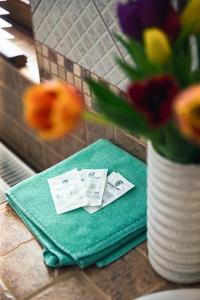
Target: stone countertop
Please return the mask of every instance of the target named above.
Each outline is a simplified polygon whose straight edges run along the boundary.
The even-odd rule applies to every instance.
[[[134,299],[145,294],[168,289],[181,288],[182,286],[173,284],[166,281],[157,275],[150,266],[147,256],[147,247],[145,242],[114,263],[104,268],[91,267],[84,270],[81,270],[76,267],[68,267],[56,269],[47,268],[43,262],[42,253],[42,249],[38,243],[30,232],[6,202],[0,204],[0,300],[22,299],[45,300],[104,300],[108,299],[119,300],[125,300]]]

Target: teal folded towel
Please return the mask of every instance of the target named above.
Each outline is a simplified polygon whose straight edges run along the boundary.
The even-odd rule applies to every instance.
[[[101,139],[54,166],[20,183],[13,187],[6,193],[9,203],[42,245],[45,248],[43,254],[45,263],[49,266],[54,267],[68,265],[78,265],[82,268],[86,267],[92,264],[102,267],[109,264],[120,257],[146,239],[146,165],[131,155],[106,140]],[[105,168],[109,170],[109,174],[116,170],[136,186],[131,190],[120,198],[95,213],[91,214],[81,208],[59,215],[56,212],[47,181],[48,179],[66,172],[74,168]]]

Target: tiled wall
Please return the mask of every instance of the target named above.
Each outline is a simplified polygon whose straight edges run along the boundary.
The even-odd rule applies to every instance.
[[[35,42],[41,80],[56,78],[66,80],[78,87],[84,96],[87,109],[97,112],[90,90],[85,81],[85,77],[91,77],[106,84],[108,87],[117,93],[124,93],[123,89],[126,83],[126,79],[118,70],[113,61],[113,53],[127,60],[126,54],[115,41],[112,34],[113,31],[118,32],[119,30],[116,19],[115,10],[116,0],[31,0],[33,15],[33,20],[35,31]],[[110,128],[83,121],[76,130],[72,134],[61,139],[48,142],[41,141],[36,136],[24,123],[23,118],[22,95],[25,89],[32,83],[6,62],[0,58],[0,139],[2,140],[36,170],[42,170],[71,155],[99,138],[107,138],[142,160],[146,159],[146,145],[144,141],[127,133],[119,129]]]
[[[127,83],[127,79],[115,64],[113,55],[117,55],[127,59],[126,55],[122,48],[118,45],[114,39],[112,32],[119,32],[116,16],[115,16],[117,0],[112,0],[108,1],[104,0],[60,0],[54,1],[36,0],[31,2],[33,14],[33,22],[35,34],[35,39],[36,49],[41,80],[47,80],[53,78],[65,80],[74,85],[83,93],[88,110],[98,111],[96,107],[90,90],[85,81],[86,77],[91,77],[96,80],[102,82],[115,92],[124,94],[123,89]],[[145,143],[121,130],[107,128],[94,124],[86,124],[85,140],[86,144],[93,142],[98,138],[106,137],[120,145],[127,150],[137,155],[144,160],[145,158]],[[138,141],[137,147],[134,141]],[[138,152],[138,147],[142,150]],[[80,135],[77,130],[76,134]]]
[[[85,77],[90,77],[102,82],[117,93],[123,93],[122,88],[125,86],[126,80],[113,63],[113,52],[127,60],[126,55],[113,38],[112,31],[119,32],[115,14],[115,5],[118,0],[31,0],[36,41],[36,49],[41,78],[42,80],[54,78],[59,78],[67,81],[78,87],[83,94],[88,110],[97,111],[90,90],[85,81]],[[23,118],[22,95],[25,89],[32,83],[6,62],[0,58],[0,138],[36,170],[42,170],[69,156],[99,138],[107,138],[142,160],[146,159],[146,145],[144,141],[131,135],[124,131],[118,129],[110,128],[91,123],[84,122],[69,136],[50,142],[45,142],[38,139],[34,133],[24,123]],[[98,60],[92,56],[94,53],[98,56]],[[181,4],[183,0],[178,2]],[[176,4],[177,1],[172,1]]]
[[[35,0],[31,0],[33,15],[33,21],[35,36],[36,40],[61,54],[72,61],[77,63],[86,69],[124,90],[127,85],[127,81],[126,77],[115,62],[115,57],[119,57],[127,61],[131,60],[125,50],[116,40],[113,33],[122,34],[118,23],[118,19],[116,15],[116,7],[119,0]],[[185,0],[172,0],[174,7],[180,7]]]
[[[35,39],[53,49],[66,57],[121,88],[125,87],[127,83],[126,77],[117,66],[114,60],[116,56],[126,59],[126,53],[114,39],[113,32],[119,32],[118,22],[116,16],[116,8],[117,0],[55,0],[47,0],[36,1],[31,1],[33,13],[33,22],[35,34]]]
[[[84,136],[84,123],[81,128],[82,132],[80,131],[77,137],[73,136],[67,137],[61,140],[50,142],[45,142],[38,139],[35,134],[27,126],[24,122],[23,117],[22,95],[25,89],[33,83],[24,77],[15,69],[9,64],[2,59],[0,59],[0,139],[12,149],[37,171],[45,169],[86,146],[86,140]]]
[[[119,130],[114,129],[83,121],[76,130],[72,134],[61,139],[47,142],[41,140],[36,137],[35,133],[30,130],[24,122],[23,117],[22,95],[25,89],[32,83],[28,79],[24,77],[14,68],[8,63],[1,58],[0,59],[0,139],[12,149],[37,171],[42,170],[71,155],[99,138],[108,138],[115,143],[144,160],[145,160],[145,146],[143,142]],[[67,72],[62,65],[62,58],[57,56],[56,66],[59,62],[65,77]],[[79,79],[80,70],[78,66],[73,65],[74,71]],[[91,99],[89,95],[85,99],[90,108]],[[39,51],[46,54],[47,49],[41,48]],[[47,58],[51,64],[54,55],[50,59],[48,53]],[[40,59],[44,60],[45,56],[41,55]],[[88,94],[88,91],[85,87],[85,93]],[[38,43],[37,48],[40,46]]]
[[[43,80],[48,80],[54,78],[58,79],[65,80],[74,85],[81,91],[84,97],[87,109],[97,113],[98,110],[93,99],[93,96],[85,80],[86,78],[90,77],[106,85],[117,94],[124,94],[124,92],[116,86],[106,81],[92,72],[82,67],[78,64],[73,62],[60,54],[37,41],[36,44],[36,48],[41,78]],[[145,158],[145,154],[144,147],[145,143],[140,139],[133,136],[121,130],[117,129],[105,128],[96,124],[88,124],[87,137],[87,142],[90,143],[94,141],[98,138],[107,138],[117,143],[130,152],[134,153],[144,160]],[[132,146],[131,144],[132,140],[138,141],[138,145],[143,145],[143,149],[139,155],[138,151],[138,147],[134,141]],[[133,147],[137,147],[134,151]],[[77,132],[78,135],[78,129]]]
[[[79,88],[84,96],[85,102],[87,109],[97,112],[91,92],[85,81],[85,77],[91,77],[106,84],[108,87],[117,93],[124,93],[121,88],[125,85],[126,79],[116,66],[113,59],[113,53],[125,58],[125,55],[116,43],[112,35],[112,30],[118,31],[114,8],[116,0],[107,1],[103,0],[47,0],[31,0],[33,15],[33,20],[35,32],[35,39],[36,49],[41,80],[57,78],[67,81]],[[35,169],[39,171],[44,169],[67,157],[100,138],[107,138],[144,161],[146,154],[145,142],[119,129],[110,128],[83,121],[79,126],[72,134],[61,139],[48,142],[39,140],[33,132],[24,123],[23,118],[22,95],[25,89],[32,83],[6,62],[0,58],[0,138]]]

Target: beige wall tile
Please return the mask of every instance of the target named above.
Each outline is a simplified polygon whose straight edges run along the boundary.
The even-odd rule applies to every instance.
[[[92,101],[90,96],[85,95],[85,97],[84,95],[86,105],[90,108],[92,108]]]
[[[50,64],[50,69],[53,74],[54,75],[58,75],[58,69],[57,64],[51,61]]]
[[[37,59],[39,67],[43,67],[43,56],[42,55],[38,53],[37,55]]]
[[[44,57],[43,58],[43,66],[46,70],[50,70],[50,63],[48,58]]]
[[[42,45],[42,54],[47,57],[48,57],[48,48],[44,45]]]
[[[79,77],[81,77],[81,68],[78,64],[74,64],[74,74]]]
[[[114,85],[110,84],[109,83],[109,87],[114,93],[118,94],[119,92],[119,88]]]
[[[89,144],[101,138],[106,138],[112,141],[114,140],[114,132],[113,128],[101,125],[96,123],[90,122],[86,122],[88,142]]]
[[[34,166],[36,170],[41,171],[45,168],[45,162],[46,158],[45,156],[44,147],[42,143],[42,141],[38,140],[35,135],[29,134],[26,130],[25,135],[24,141],[26,144],[26,149],[25,156],[30,163],[30,164]]]
[[[83,92],[87,94],[88,95],[90,95],[90,88],[86,82],[84,80],[83,82]]]
[[[69,135],[64,138],[64,144],[62,150],[62,155],[63,159],[68,157],[72,155],[85,147],[86,147],[86,143],[78,139],[71,135]]]
[[[62,160],[61,155],[62,154],[57,154],[56,152],[51,150],[51,149],[47,147],[43,147],[44,155],[45,156],[44,161],[44,169],[46,169],[56,164]]]
[[[93,73],[91,73],[91,78],[94,80],[98,81],[98,76]]]
[[[59,66],[58,67],[58,72],[59,78],[63,79],[61,80],[66,80],[65,73],[66,75],[65,70],[63,67]]]
[[[42,54],[42,48],[40,44],[38,43],[36,43],[35,48],[36,46],[36,51],[41,54]]]
[[[77,88],[81,90],[82,90],[82,81],[79,77],[75,76],[74,77],[74,83]]]
[[[74,84],[74,78],[73,73],[72,73],[68,71],[67,72],[67,80],[69,83]]]
[[[60,66],[64,67],[64,57],[62,55],[58,54],[57,55],[57,62]]]
[[[123,149],[129,152],[135,156],[143,161],[146,161],[146,144],[143,142],[139,140],[139,138],[133,136],[128,134],[125,132],[117,128],[116,128],[114,132],[114,136],[115,136],[114,140],[117,145]]]

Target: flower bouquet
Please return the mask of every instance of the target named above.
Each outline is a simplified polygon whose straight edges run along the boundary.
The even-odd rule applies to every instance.
[[[126,49],[132,60],[132,64],[127,63],[121,59],[117,59],[119,65],[132,83],[128,86],[126,99],[121,98],[101,85],[91,80],[89,82],[96,97],[99,108],[107,117],[119,126],[127,129],[132,132],[143,136],[151,141],[155,150],[166,158],[176,162],[185,163],[193,163],[200,162],[200,85],[198,85],[200,78],[200,71],[197,64],[200,57],[200,22],[198,18],[198,12],[200,8],[200,1],[196,0],[190,1],[183,11],[181,15],[176,12],[168,0],[163,1],[149,0],[141,0],[137,1],[130,1],[126,4],[118,4],[118,11],[119,19],[123,31],[126,35],[127,39],[117,36],[117,38]]]
[[[60,83],[51,83],[47,85],[42,85],[28,91],[25,97],[25,118],[31,126],[39,131],[41,136],[47,138],[60,136],[72,129],[77,122],[83,117],[92,120],[121,127],[132,133],[142,136],[150,141],[148,155],[148,241],[149,257],[152,265],[156,271],[166,278],[176,282],[187,283],[200,281],[200,164],[200,109],[200,23],[199,18],[200,0],[190,0],[180,13],[175,10],[169,0],[137,0],[118,4],[118,9],[119,22],[126,37],[116,35],[116,39],[125,47],[131,59],[131,64],[118,58],[117,62],[130,81],[124,98],[116,94],[101,84],[89,78],[88,83],[95,97],[97,105],[103,114],[97,116],[84,110],[80,96],[74,88],[66,84]]]

